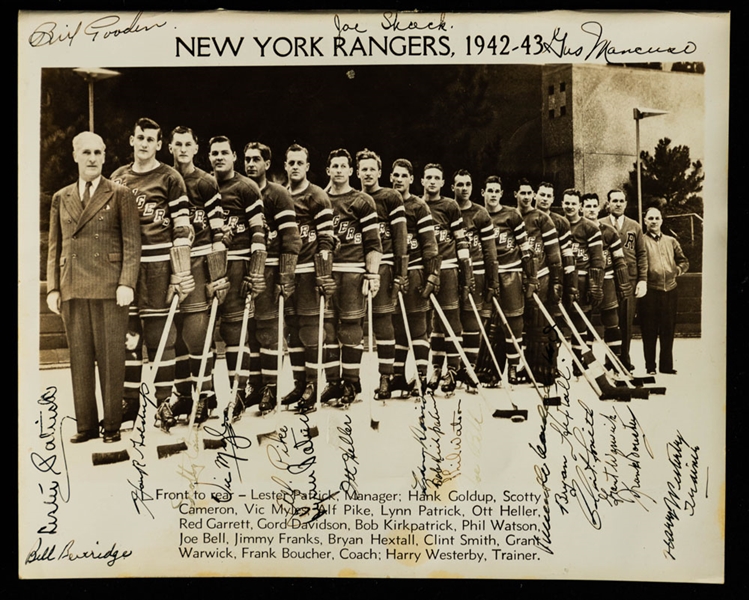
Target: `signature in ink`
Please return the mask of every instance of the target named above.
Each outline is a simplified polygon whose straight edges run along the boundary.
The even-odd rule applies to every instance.
[[[68,46],[72,46],[73,42],[80,33],[89,38],[91,42],[95,42],[99,37],[103,39],[114,38],[125,35],[145,32],[166,26],[167,21],[145,25],[139,23],[143,11],[137,13],[130,24],[122,28],[116,27],[122,19],[116,15],[109,15],[98,18],[84,25],[83,21],[79,21],[73,26],[66,23],[58,25],[57,21],[48,21],[38,25],[29,37],[28,42],[31,47],[49,46],[62,42],[67,42]]]
[[[342,458],[344,465],[344,474],[345,480],[341,482],[339,489],[346,495],[356,494],[358,490],[356,482],[357,467],[359,464],[354,446],[353,433],[350,416],[346,414],[343,425],[336,428],[339,434],[338,438],[343,444],[338,448],[342,450]]]
[[[76,540],[71,540],[65,544],[61,551],[58,554],[56,544],[42,547],[42,540],[40,537],[36,544],[29,552],[25,560],[25,564],[30,564],[34,562],[64,560],[73,561],[90,559],[95,560],[105,560],[107,566],[112,567],[118,560],[122,560],[132,556],[133,552],[129,550],[118,551],[116,541],[111,547],[105,551],[101,548],[79,551],[72,551]],[[97,540],[96,545],[100,543]]]
[[[674,531],[675,521],[679,521],[679,514],[683,512],[688,516],[693,516],[696,508],[696,496],[698,489],[699,446],[691,446],[677,429],[677,437],[666,445],[668,460],[672,467],[672,479],[667,482],[668,494],[662,499],[667,509],[664,526],[664,537],[663,541],[666,547],[663,551],[665,557],[675,560],[675,535]],[[687,471],[688,480],[684,481],[684,475],[683,471]]]
[[[236,434],[232,425],[229,414],[225,413],[223,418],[222,429],[218,430],[212,427],[204,426],[203,430],[209,435],[220,439],[228,449],[228,451],[219,451],[213,463],[219,468],[226,471],[223,486],[220,486],[222,494],[215,492],[210,495],[216,502],[225,502],[231,500],[233,494],[231,490],[232,476],[232,462],[241,483],[242,479],[240,467],[241,462],[246,462],[248,459],[239,455],[237,451],[248,449],[252,444],[250,439]],[[212,484],[204,484],[200,485],[214,485]]]
[[[156,403],[149,397],[149,389],[146,383],[142,383],[139,392],[139,409],[134,424],[134,436],[130,439],[132,448],[138,455],[130,461],[137,474],[137,483],[133,483],[130,479],[127,480],[133,489],[131,491],[131,498],[137,513],[141,515],[141,507],[154,519],[153,514],[146,503],[154,499],[145,489],[145,477],[149,475],[146,469],[145,455],[142,449],[146,446],[145,440],[147,404],[156,407]]]

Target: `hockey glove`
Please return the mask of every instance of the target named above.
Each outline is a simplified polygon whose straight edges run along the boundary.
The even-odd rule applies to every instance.
[[[248,272],[243,278],[242,291],[243,296],[251,295],[253,299],[255,298],[266,290],[265,271],[265,264],[268,252],[257,250],[251,254]]]
[[[278,281],[276,287],[276,291],[275,296],[277,300],[281,294],[286,301],[292,296],[295,290],[295,272],[297,263],[298,255],[287,253],[281,255],[279,261],[279,266]]]
[[[549,302],[555,305],[562,301],[563,296],[562,275],[562,269],[561,265],[550,266],[549,297]]]
[[[622,259],[615,259],[615,276],[617,292],[617,296],[620,303],[626,298],[632,295],[633,289],[629,276],[628,268],[625,259],[621,258]]]
[[[172,268],[172,274],[170,280],[170,284],[167,290],[166,302],[170,304],[175,294],[179,296],[180,304],[195,288],[195,282],[191,272],[191,268],[190,247],[186,245],[173,246],[170,250],[170,260]]]
[[[332,297],[335,291],[336,287],[335,281],[332,275],[333,256],[331,252],[326,251],[315,254],[314,260],[316,277],[316,284],[319,294],[325,297],[326,301]]]
[[[437,256],[426,260],[425,268],[426,282],[421,291],[422,298],[428,299],[433,294],[438,294],[440,287],[441,256]]]
[[[604,271],[602,268],[592,267],[589,270],[589,295],[592,308],[598,307],[601,303],[603,299],[603,287]]]
[[[492,303],[492,297],[496,297],[499,301],[500,293],[500,288],[498,268],[498,264],[490,262],[491,263],[486,263],[485,288],[485,300],[490,306]]]
[[[468,303],[468,298],[475,290],[475,282],[472,265],[470,258],[463,259],[459,259],[459,275],[461,291],[461,295],[464,301]]]
[[[409,256],[396,256],[394,259],[395,264],[393,270],[394,275],[393,282],[394,293],[396,294],[399,292],[406,293],[409,285],[408,276],[408,268]]]

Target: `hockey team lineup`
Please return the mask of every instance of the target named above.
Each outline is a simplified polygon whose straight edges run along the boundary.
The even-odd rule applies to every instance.
[[[353,154],[342,148],[330,152],[325,170],[330,182],[323,189],[308,180],[309,152],[295,143],[283,153],[286,187],[267,179],[273,155],[265,144],[250,141],[243,149],[245,177],[238,172],[237,151],[228,136],[213,136],[207,144],[211,175],[194,165],[199,140],[191,128],[179,126],[167,135],[151,119],[139,119],[130,138],[135,161],[114,171],[112,181],[137,211],[136,277],[129,293],[118,279],[115,302],[121,307],[125,357],[119,383],[100,371],[102,418],[81,417],[72,378],[78,432],[68,441],[75,445],[104,438],[91,454],[93,469],[115,470],[128,484],[129,503],[141,517],[155,519],[169,505],[178,531],[174,540],[181,558],[261,558],[320,559],[393,560],[410,565],[429,560],[528,561],[555,554],[551,512],[578,512],[595,531],[604,527],[604,510],[627,504],[651,511],[655,499],[643,489],[641,471],[655,457],[637,413],[637,401],[667,393],[651,373],[635,377],[630,354],[631,322],[624,336],[620,324],[640,290],[617,230],[598,216],[605,204],[595,195],[566,189],[561,195],[564,216],[549,210],[556,196],[552,184],[519,179],[508,194],[499,175],[489,176],[480,187],[481,204],[476,202],[471,172],[461,168],[448,179],[440,163],[426,163],[421,174],[422,196],[410,193],[417,174],[409,159],[396,159],[388,172],[377,153],[366,149]],[[265,529],[312,530],[347,530],[329,549],[258,548],[236,541]],[[512,459],[496,451],[509,447],[513,439],[534,462],[526,488],[498,490],[494,478]],[[104,152],[102,138],[84,132],[73,142],[80,168],[101,172]],[[50,244],[48,304],[60,310],[61,246]],[[164,141],[175,163],[173,168],[155,158]],[[622,191],[611,190],[605,206],[627,204]],[[164,468],[181,484],[164,488]],[[233,546],[219,529],[238,529]],[[488,546],[482,551],[455,549],[451,546]],[[433,541],[429,528],[450,532]],[[216,331],[224,345],[223,357],[217,353]],[[389,458],[372,462],[377,447]],[[32,563],[47,551],[33,550]],[[392,188],[379,185],[387,175]],[[454,197],[443,195],[448,182]],[[599,444],[604,427],[608,444]]]

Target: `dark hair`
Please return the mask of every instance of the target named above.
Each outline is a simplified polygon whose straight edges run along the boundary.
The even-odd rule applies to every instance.
[[[576,196],[581,203],[581,192],[578,190],[574,188],[569,188],[565,190],[564,189],[563,196]]]
[[[329,153],[327,160],[326,167],[330,166],[334,158],[341,157],[345,157],[348,161],[349,167],[353,166],[352,158],[350,154],[347,150],[343,148],[339,148],[334,150]]]
[[[209,149],[213,144],[218,143],[228,143],[231,149],[232,148],[233,149],[230,139],[228,137],[221,135],[217,136],[213,136],[209,141]]]
[[[288,147],[285,153],[284,158],[286,160],[290,152],[304,152],[307,158],[308,163],[309,161],[309,151],[304,147],[296,143],[294,143]]]
[[[492,175],[488,177],[487,177],[484,183],[484,190],[488,184],[492,183],[496,183],[500,185],[501,187],[502,183],[502,182],[500,177],[496,175]]]
[[[516,191],[519,191],[521,187],[526,185],[532,188],[532,187],[528,179],[524,178],[520,178],[517,182],[516,187]]]
[[[259,151],[263,160],[268,162],[271,161],[272,155],[271,149],[266,145],[262,143],[258,142],[248,142],[244,148],[243,153],[246,153],[248,149],[253,149]]]
[[[600,205],[600,200],[597,194],[595,193],[585,193],[580,199],[582,204],[586,200],[595,200],[597,205]]]
[[[162,135],[161,128],[156,122],[149,118],[141,118],[136,121],[133,130],[138,127],[145,131],[147,129],[153,129],[157,130],[157,140],[162,140]]]
[[[413,167],[412,163],[408,160],[403,158],[399,158],[393,162],[391,170],[393,170],[397,167],[403,167],[408,171],[411,176],[413,176]]]
[[[358,170],[361,161],[371,159],[375,160],[380,170],[382,169],[382,162],[380,156],[376,153],[366,148],[356,153],[356,166]]]
[[[554,185],[552,183],[545,181],[543,181],[538,184],[538,189],[545,187],[549,188],[553,190],[554,189]]]
[[[607,200],[611,201],[611,195],[614,193],[622,193],[624,196],[625,202],[627,201],[627,197],[625,192],[621,189],[616,188],[609,190],[607,194]]]
[[[453,183],[457,177],[460,176],[467,176],[472,179],[470,172],[465,169],[458,169],[453,175]]]
[[[191,128],[184,126],[177,126],[171,131],[170,138],[170,143],[172,142],[175,135],[178,134],[190,134],[193,138],[196,144],[198,143],[198,137]]]
[[[429,163],[424,167],[423,171],[425,174],[427,170],[432,169],[436,169],[440,171],[443,175],[444,177],[444,170],[440,163]]]

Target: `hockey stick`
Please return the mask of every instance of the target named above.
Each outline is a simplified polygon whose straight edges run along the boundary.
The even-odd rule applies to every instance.
[[[325,295],[320,295],[319,314],[318,339],[317,373],[316,382],[316,397],[314,409],[306,412],[315,412],[321,407],[321,396],[322,392],[321,387],[323,369],[324,330],[324,315],[326,302]],[[308,434],[310,439],[319,435],[319,429],[316,424],[308,425]]]
[[[591,374],[574,352],[570,343],[566,338],[535,292],[534,291],[533,297],[539,308],[550,326],[556,331],[560,341],[571,356],[574,362],[583,374],[585,378],[597,396],[600,398],[602,394],[598,381],[601,377],[605,380],[605,373],[602,366],[593,358],[589,365],[596,368],[596,372]],[[574,331],[574,327],[568,320],[568,324]],[[588,354],[593,355],[589,352],[583,355],[583,360]],[[566,319],[570,318],[565,313]]]
[[[526,359],[525,355],[517,339],[514,335],[507,319],[496,297],[493,297],[492,300],[502,322],[510,337],[514,347],[520,358],[534,388],[545,406],[556,406],[561,405],[561,398],[557,396],[545,396],[541,390]]]
[[[191,432],[194,424],[200,399],[200,395],[205,377],[205,372],[209,356],[211,352],[211,343],[213,336],[218,306],[218,298],[214,296],[212,300],[209,321],[203,346],[197,379],[195,385],[192,390],[192,404],[188,426],[188,432]],[[164,458],[188,449],[185,439],[181,441],[173,444],[157,446],[157,454],[160,459]],[[204,440],[204,446],[207,448],[211,447],[216,448],[215,444],[211,444],[208,440]]]
[[[401,312],[402,319],[407,340],[409,351],[407,351],[406,359],[406,364],[404,364],[404,377],[406,377],[406,366],[413,351],[414,348],[407,316],[404,299],[401,291],[399,289],[398,294],[398,300]],[[418,368],[413,369],[416,371],[414,385],[418,386],[419,398],[422,396],[421,383],[418,373]],[[415,355],[414,357],[414,368],[415,366]]]
[[[276,404],[270,414],[275,414],[278,409],[278,399],[280,386],[277,384],[280,380],[283,362],[284,319],[284,308],[285,300],[283,294],[280,294],[278,298],[279,303],[278,308],[279,313],[278,320],[278,336],[276,385]],[[277,439],[277,429],[270,430],[272,431],[257,434],[257,438],[258,444],[262,444],[264,440],[273,439]]]
[[[430,299],[443,324],[448,335],[452,341],[465,367],[467,373],[477,388],[478,394],[487,406],[490,406],[481,389],[480,382],[465,352],[441,307],[439,305],[433,293],[430,293]]]
[[[149,364],[148,376],[148,381],[142,381],[141,389],[145,389],[149,391],[154,386],[156,375],[164,353],[169,333],[179,301],[179,297],[175,294],[171,302],[157,350],[152,364]],[[128,460],[127,450],[92,454],[92,460],[94,465],[109,464]]]
[[[497,409],[493,415],[496,418],[509,418],[513,422],[523,422],[527,420],[528,412],[526,409],[519,409],[512,400],[506,388],[502,388],[512,406],[512,410],[504,409]],[[488,336],[473,298],[470,293],[468,297],[473,311],[478,323],[480,331],[486,344],[489,353],[499,377],[502,377],[500,367]]]
[[[580,347],[583,352],[583,358],[586,364],[590,367],[594,374],[594,377],[600,391],[599,398],[602,400],[616,400],[629,401],[633,398],[647,399],[649,395],[648,391],[641,388],[618,388],[611,384],[606,375],[606,371],[596,358],[581,336],[561,302],[557,306]],[[540,300],[536,297],[536,301],[540,303]],[[588,371],[583,371],[584,375]],[[590,376],[586,375],[586,379]]]
[[[241,326],[239,344],[235,366],[235,372],[230,393],[229,403],[225,410],[225,415],[231,415],[232,421],[238,421],[241,417],[241,413],[234,418],[233,413],[239,387],[239,382],[244,351],[246,347],[249,313],[253,305],[253,301],[252,297],[249,293],[246,297]],[[242,413],[244,411],[244,407],[242,407]]]
[[[624,378],[624,383],[629,387],[643,387],[644,380],[634,377],[625,367],[617,355],[600,336],[595,328],[583,311],[577,302],[573,302],[573,305],[588,329],[592,334],[597,342],[603,344],[606,354],[619,374]],[[645,387],[649,392],[655,394],[666,394],[666,387]]]
[[[367,307],[368,329],[368,350],[370,358],[374,356],[373,349],[373,305],[372,307],[373,300],[371,290],[368,290],[367,297],[368,295]],[[369,400],[370,426],[375,431],[379,429],[379,420],[375,420],[373,412],[374,408],[373,405],[375,401],[373,392]]]

